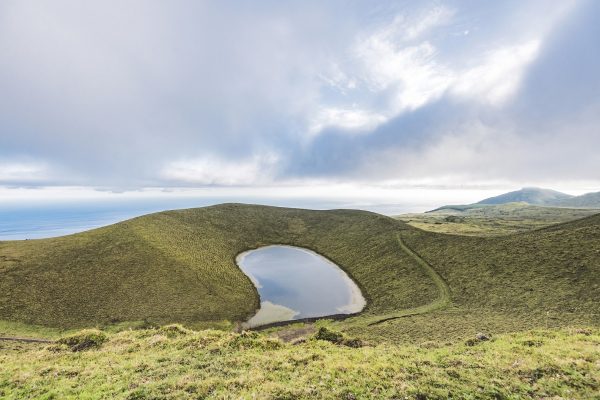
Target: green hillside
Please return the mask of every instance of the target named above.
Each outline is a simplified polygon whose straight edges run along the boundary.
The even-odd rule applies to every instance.
[[[600,209],[600,192],[594,192],[576,196],[563,193],[551,189],[533,188],[524,188],[519,190],[506,193],[485,199],[473,204],[459,205],[447,205],[431,210],[431,212],[442,211],[465,211],[474,209],[513,203],[523,203],[540,206],[592,209]]]
[[[394,232],[405,225],[392,219],[363,211],[313,211],[268,207],[228,204],[212,207],[164,212],[141,217],[103,228],[59,238],[30,241],[1,242],[0,319],[60,328],[73,328],[145,321],[154,324],[177,322],[199,327],[243,321],[253,314],[258,306],[258,296],[250,281],[235,264],[235,256],[244,250],[274,243],[290,244],[313,249],[331,259],[344,268],[359,284],[368,302],[367,312],[376,314],[425,305],[435,298],[437,289],[426,273],[399,249]]]
[[[482,307],[511,311],[522,310],[532,314],[541,313],[548,315],[578,313],[591,315],[599,311],[597,300],[600,296],[600,214],[595,216],[531,232],[496,238],[465,237],[427,233],[410,229],[405,235],[406,242],[429,262],[434,265],[453,290],[455,303],[473,308]]]
[[[598,209],[572,208],[537,206],[521,202],[495,205],[484,205],[478,204],[443,208],[432,212],[400,215],[396,218],[413,226],[424,230],[441,233],[482,236],[496,236],[527,231],[574,220],[599,213]]]
[[[330,326],[372,341],[400,342],[430,340],[455,340],[483,331],[498,333],[534,328],[579,325],[599,325],[600,269],[600,215],[542,230],[496,238],[453,236],[422,231],[397,220],[369,212],[345,210],[317,211],[231,204],[211,207],[164,212],[137,218],[107,227],[60,238],[0,243],[0,272],[0,333],[35,332],[33,325],[59,329],[93,327],[156,325],[179,322],[194,328],[213,327],[229,328],[252,315],[259,304],[257,294],[249,279],[235,266],[234,257],[244,250],[274,243],[289,244],[313,249],[331,259],[347,271],[361,288],[367,300],[367,307],[361,315],[341,322],[329,322]]]
[[[600,208],[600,192],[596,192],[592,193],[587,193],[583,195],[578,196],[567,199],[559,200],[553,202],[553,205],[563,207],[593,208]]]
[[[99,229],[60,238],[0,243],[0,335],[59,338],[55,343],[28,343],[0,340],[0,399],[100,398],[141,399],[256,398],[281,399],[303,398],[514,399],[555,398],[592,399],[600,388],[600,302],[600,215],[502,237],[473,237],[426,232],[395,219],[368,212],[344,210],[314,211],[233,204],[157,213]],[[275,242],[311,248],[333,260],[353,277],[369,302],[362,314],[342,321],[323,320],[252,332],[233,333],[234,324],[251,316],[259,303],[255,289],[233,262],[241,251]],[[104,331],[72,331],[84,327],[100,327]],[[219,328],[194,332],[173,322],[192,328]]]

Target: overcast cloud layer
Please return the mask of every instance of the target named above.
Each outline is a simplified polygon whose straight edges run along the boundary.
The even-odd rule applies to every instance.
[[[261,185],[332,181],[361,183],[455,185],[492,182],[521,184],[578,181],[600,183],[600,1],[459,1],[437,2],[304,1],[292,2],[104,1],[93,2],[5,0],[0,5],[0,185],[73,185],[133,188],[155,186]]]

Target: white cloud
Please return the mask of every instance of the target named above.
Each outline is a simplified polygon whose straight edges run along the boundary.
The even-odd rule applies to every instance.
[[[451,19],[453,12],[445,7],[437,7],[415,19],[410,21],[403,15],[396,16],[392,22],[369,33],[358,37],[349,52],[350,63],[333,62],[328,74],[320,77],[328,86],[337,90],[349,100],[355,100],[352,91],[356,89],[363,89],[358,96],[364,95],[364,88],[371,97],[390,91],[393,93],[388,104],[376,112],[357,105],[333,105],[318,108],[311,120],[309,131],[311,137],[327,127],[336,127],[353,131],[371,130],[403,111],[415,109],[441,96],[452,81],[452,72],[435,60],[436,48],[426,41],[416,44],[408,44],[438,26],[445,24]],[[343,70],[342,64],[349,70]],[[359,97],[357,101],[364,100]]]
[[[324,74],[318,74],[319,78],[328,85],[334,88],[340,92],[345,95],[348,90],[356,89],[356,82],[354,79],[350,79],[347,74],[343,72],[340,66],[337,62],[331,62],[328,67],[328,73]]]
[[[49,179],[49,173],[47,165],[37,162],[0,162],[0,183],[37,183]]]
[[[221,159],[211,156],[193,159],[189,159],[172,162],[166,165],[161,172],[161,178],[171,181],[189,184],[212,185],[250,185],[270,182],[273,177],[275,168],[279,158],[273,154],[268,154],[237,161]]]
[[[436,48],[428,40],[424,39],[415,44],[407,44],[406,41],[421,38],[427,32],[448,22],[454,12],[440,6],[430,11],[420,19],[416,19],[410,24],[404,16],[397,16],[392,23],[377,30],[366,36],[359,39],[354,46],[353,53],[359,63],[361,71],[361,80],[374,92],[381,92],[391,89],[395,91],[388,109],[388,115],[393,116],[403,111],[417,108],[440,96],[452,81],[452,74],[450,70],[436,60]]]
[[[487,53],[479,64],[459,74],[452,88],[452,93],[460,96],[479,99],[494,105],[501,105],[517,92],[526,67],[537,57],[541,43],[539,39],[535,39],[520,44],[498,48]]]
[[[317,134],[325,128],[333,126],[353,131],[360,131],[362,132],[373,129],[386,120],[386,116],[375,112],[355,108],[345,109],[331,107],[331,108],[322,108],[313,120],[309,129],[310,136]]]
[[[363,164],[379,164],[381,148],[396,159],[415,151],[415,166],[422,156],[414,147],[435,136],[429,160],[434,167],[419,174],[436,178],[449,166],[461,164],[466,171],[481,171],[490,157],[454,136],[458,126],[484,113],[496,125],[508,120],[524,126],[526,113],[511,118],[511,100],[531,101],[521,86],[528,67],[557,39],[558,22],[576,2],[508,2],[503,5],[453,3],[457,10],[422,3],[373,5],[368,3],[300,2],[283,6],[232,6],[225,3],[108,1],[82,6],[70,0],[58,0],[51,5],[41,2],[5,2],[0,4],[0,86],[4,95],[0,99],[0,153],[0,183],[81,184],[133,187],[158,185],[171,186],[253,184],[293,176],[303,180],[313,176],[349,177]],[[435,109],[409,121],[412,127],[395,136],[392,129],[361,138],[389,121],[408,113],[439,100],[451,100],[452,114]],[[587,148],[596,131],[586,134],[569,124],[564,131],[580,139],[569,143]],[[250,155],[267,148],[289,157],[281,160],[271,155],[235,159],[242,149]],[[310,140],[329,128],[338,128],[352,137],[339,135],[322,142]],[[379,176],[399,177],[409,170],[391,164],[390,171],[378,171]],[[491,136],[469,139],[494,145],[494,135],[508,135],[500,128]],[[596,37],[592,34],[573,38],[574,49]],[[533,124],[518,134],[524,136],[548,130]],[[557,73],[566,67],[562,60],[548,61]],[[205,157],[189,158],[191,149],[200,149]],[[573,80],[584,84],[595,77],[588,75]],[[549,115],[549,125],[555,125],[558,116]],[[338,149],[344,157],[327,157]],[[557,87],[567,90],[567,82],[556,82]],[[523,143],[509,140],[507,148]],[[576,66],[580,58],[565,60]],[[494,159],[502,169],[506,160]],[[576,168],[570,163],[564,170]]]
[[[395,91],[388,114],[393,115],[403,111],[415,109],[440,96],[452,81],[452,72],[435,60],[435,48],[430,43],[426,42],[413,46],[398,48],[394,43],[374,35],[358,45],[356,52],[361,62],[365,67],[365,73],[363,79],[372,91],[384,91],[391,89]]]
[[[411,19],[412,23],[403,15],[398,16],[389,24],[363,35],[359,35],[350,52],[350,62],[334,64],[325,80],[329,87],[337,90],[342,95],[335,103],[319,108],[311,119],[309,137],[328,127],[335,127],[352,131],[368,131],[403,113],[417,109],[448,94],[465,99],[494,106],[502,106],[517,93],[523,76],[528,66],[536,59],[542,42],[540,38],[523,38],[510,43],[499,43],[470,55],[471,63],[440,56],[437,47],[426,35],[448,23],[454,15],[452,11],[443,7],[434,9],[420,19]],[[370,103],[375,103],[379,106],[375,109]]]
[[[453,122],[443,126],[444,131],[432,136],[415,147],[404,147],[396,146],[376,151],[366,156],[367,162],[360,163],[355,176],[370,178],[369,182],[391,180],[421,180],[430,185],[445,184],[450,187],[458,185],[482,185],[496,183],[504,187],[535,186],[561,188],[568,190],[599,191],[600,181],[596,173],[600,160],[596,149],[600,148],[600,137],[597,133],[597,117],[600,107],[596,107],[576,118],[572,116],[566,121],[558,123],[556,119],[549,119],[546,123],[533,126],[511,118],[497,119],[485,119],[469,118],[457,123]]]
[[[396,15],[391,23],[378,29],[375,35],[384,40],[392,42],[410,41],[421,38],[427,33],[434,29],[449,23],[455,14],[455,10],[442,6],[438,6],[417,12],[413,15],[408,15],[402,14]]]

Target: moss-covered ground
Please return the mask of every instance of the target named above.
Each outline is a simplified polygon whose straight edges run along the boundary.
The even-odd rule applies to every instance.
[[[594,329],[540,330],[471,339],[451,344],[440,341],[429,341],[408,345],[375,344],[357,348],[314,339],[294,345],[281,342],[257,333],[238,334],[211,330],[194,332],[178,327],[168,327],[160,329],[127,331],[103,337],[99,344],[79,351],[66,344],[43,345],[0,343],[0,399],[200,399],[204,398],[337,399],[542,399],[597,399],[600,388],[600,330]],[[90,333],[84,333],[80,336],[89,339]]]

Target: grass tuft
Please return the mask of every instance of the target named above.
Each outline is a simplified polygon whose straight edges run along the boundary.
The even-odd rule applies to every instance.
[[[164,334],[168,337],[170,337],[170,338],[189,334],[191,331],[187,329],[180,324],[170,324],[172,325],[167,325],[160,328],[159,331]]]
[[[358,348],[364,345],[363,341],[357,338],[350,338],[343,334],[343,333],[332,330],[326,327],[320,327],[317,331],[313,336],[313,339],[317,340],[326,341],[337,345],[341,345],[354,348]]]
[[[75,352],[82,351],[94,348],[99,348],[102,344],[108,340],[107,335],[101,331],[93,329],[87,329],[68,336],[63,337],[57,340],[58,344],[66,345],[71,351]]]

